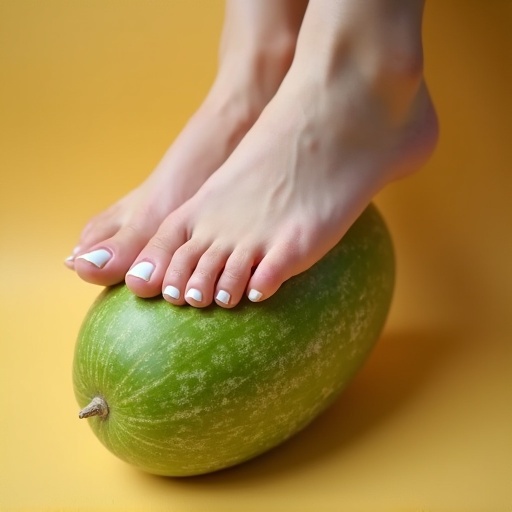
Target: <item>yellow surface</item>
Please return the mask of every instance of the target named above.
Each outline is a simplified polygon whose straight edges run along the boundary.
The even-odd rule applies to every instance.
[[[311,426],[282,447],[243,466],[209,476],[181,480],[158,478],[140,473],[107,453],[77,414],[70,374],[74,342],[81,320],[99,289],[80,281],[62,265],[86,220],[139,182],[149,172],[207,90],[215,71],[216,45],[222,18],[221,0],[172,1],[122,0],[0,0],[0,267],[1,271],[0,410],[0,511],[164,510],[169,511],[463,511],[510,512],[512,508],[512,107],[512,3],[507,1],[434,0],[427,3],[425,29],[427,75],[440,115],[442,134],[438,151],[421,173],[384,191],[377,199],[395,237],[399,270],[396,298],[384,336],[364,369],[334,406]]]

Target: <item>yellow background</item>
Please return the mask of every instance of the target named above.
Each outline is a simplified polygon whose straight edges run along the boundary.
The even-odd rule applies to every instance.
[[[238,468],[207,476],[180,480],[153,477],[139,472],[109,454],[77,416],[70,375],[74,342],[81,320],[99,288],[82,282],[62,265],[85,222],[139,182],[150,171],[204,95],[215,73],[217,42],[223,16],[221,0],[0,0],[0,307],[0,510],[147,511],[463,511],[510,512],[512,508],[512,75],[512,1],[433,0],[427,3],[425,21],[426,71],[441,121],[441,141],[435,155],[420,173],[383,191],[376,200],[389,223],[396,245],[399,268],[396,297],[387,327],[367,365],[333,407],[303,432],[278,449]]]

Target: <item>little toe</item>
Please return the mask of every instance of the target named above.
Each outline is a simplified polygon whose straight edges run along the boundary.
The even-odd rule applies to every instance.
[[[274,295],[283,283],[288,279],[307,268],[297,269],[298,255],[293,247],[284,245],[277,246],[268,252],[258,265],[248,283],[247,288],[247,297],[253,302],[259,302],[265,300]]]
[[[201,290],[187,288],[187,284],[197,265],[201,257],[208,248],[208,244],[191,239],[186,242],[175,251],[165,273],[162,286],[162,294],[166,300],[176,305],[183,305],[190,299],[199,304],[203,301],[203,296]],[[185,297],[187,292],[189,296]]]
[[[211,246],[204,253],[199,260],[194,271],[191,276],[186,285],[185,298],[186,302],[195,307],[205,307],[211,304],[213,300],[213,294],[218,277],[224,267],[230,253],[222,248]]]
[[[218,280],[215,292],[215,300],[218,305],[224,308],[231,308],[237,305],[243,296],[245,290],[251,275],[251,270],[256,256],[250,251],[238,248],[230,255]]]

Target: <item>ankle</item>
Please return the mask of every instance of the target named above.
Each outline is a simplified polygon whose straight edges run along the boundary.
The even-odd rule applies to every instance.
[[[368,34],[362,36],[356,44],[356,49],[361,62],[366,68],[367,78],[372,82],[381,87],[402,87],[405,94],[409,90],[412,94],[416,93],[423,81],[423,51],[421,33],[423,0],[379,0],[381,9],[378,13],[372,26],[368,27]]]
[[[298,40],[296,55],[292,67],[294,76],[308,77],[322,89],[341,90],[347,87],[375,100],[380,108],[387,112],[391,121],[399,123],[404,120],[424,81],[423,72],[423,53],[421,35],[422,0],[382,0],[365,2],[364,6],[371,4],[373,10],[369,13],[358,0],[336,0],[347,7],[342,23],[337,19],[333,24],[325,15],[325,9],[316,9],[314,0],[310,4],[310,16],[304,23],[304,29]],[[320,26],[326,27],[323,34],[319,34]]]
[[[384,44],[372,55],[368,55],[366,61],[362,60],[361,74],[370,90],[377,95],[389,106],[395,117],[399,118],[406,114],[424,83],[423,64],[423,55],[421,49],[412,45],[406,46],[391,44]]]

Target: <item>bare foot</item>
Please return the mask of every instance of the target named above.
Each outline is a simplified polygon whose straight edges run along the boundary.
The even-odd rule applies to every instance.
[[[242,3],[235,0],[227,3],[225,24],[221,43],[219,72],[210,92],[203,103],[146,181],[107,210],[90,221],[83,231],[78,245],[66,262],[67,266],[74,269],[85,280],[96,284],[111,285],[121,281],[137,256],[167,216],[195,194],[212,173],[219,168],[256,120],[264,107],[276,92],[292,61],[298,32],[306,4],[304,0],[286,0],[279,2],[272,0],[250,0]]]
[[[336,244],[378,191],[391,181],[415,171],[432,154],[437,138],[437,119],[422,74],[421,23],[423,1],[414,0],[310,0],[297,46],[294,62],[281,87],[253,127],[218,171],[210,177],[194,196],[166,218],[155,235],[139,255],[126,277],[127,284],[136,295],[148,297],[163,293],[168,302],[203,307],[215,300],[218,306],[234,307],[246,293],[253,302],[263,300],[274,294],[284,281],[310,267]]]

